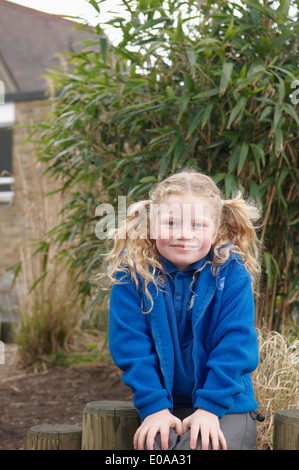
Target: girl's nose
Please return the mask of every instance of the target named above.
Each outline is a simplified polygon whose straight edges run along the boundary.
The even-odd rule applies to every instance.
[[[174,235],[174,238],[177,239],[184,239],[189,240],[194,238],[194,234],[191,227],[182,226],[180,229],[178,229]]]

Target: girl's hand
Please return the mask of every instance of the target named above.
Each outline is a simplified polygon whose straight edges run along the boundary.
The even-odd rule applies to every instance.
[[[134,436],[134,449],[140,450],[144,450],[145,440],[147,450],[153,450],[154,446],[154,441],[157,433],[160,432],[161,440],[162,450],[168,450],[169,429],[173,427],[178,434],[182,434],[183,430],[183,426],[181,420],[176,417],[170,413],[169,409],[165,409],[158,412],[152,414],[146,417],[143,421],[141,425],[137,430]]]
[[[208,450],[209,444],[209,440],[211,441],[211,445],[213,450],[218,450],[220,444],[222,450],[227,450],[226,441],[222,432],[220,428],[219,422],[219,418],[214,414],[202,409],[197,409],[194,413],[183,420],[183,430],[184,434],[190,428],[190,449],[195,449],[197,444],[198,434],[201,433],[202,450]]]

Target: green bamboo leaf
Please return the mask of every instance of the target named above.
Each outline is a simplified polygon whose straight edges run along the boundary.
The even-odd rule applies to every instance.
[[[288,175],[289,171],[288,167],[284,166],[281,170],[280,173],[277,183],[277,188],[279,188],[281,187],[282,183],[286,177]]]
[[[247,69],[247,65],[245,64],[244,64],[241,69],[240,74],[240,78],[245,78]]]
[[[238,165],[237,174],[240,175],[246,161],[247,155],[248,155],[249,145],[245,143],[243,143],[241,147],[241,151],[240,152]]]
[[[230,128],[232,123],[236,120],[236,123],[240,117],[243,113],[246,107],[247,102],[247,98],[246,97],[242,97],[237,103],[235,107],[233,109],[230,115],[230,117],[227,128]]]
[[[283,133],[281,129],[282,128],[277,128],[275,132],[275,148],[277,152],[282,152],[283,150]]]
[[[171,101],[174,101],[175,99],[175,93],[173,89],[169,86],[167,86],[166,89],[167,98]]]
[[[224,37],[224,41],[232,35],[233,28],[234,24],[234,18],[233,16],[229,24],[226,32]]]
[[[171,155],[169,154],[165,154],[160,162],[160,168],[159,175],[161,179],[165,177],[164,176],[169,165],[171,159]]]
[[[191,96],[189,95],[191,94],[185,94],[178,102],[178,103],[180,106],[179,114],[177,120],[177,122],[180,122],[181,118],[185,111],[190,101]]]
[[[166,155],[170,155],[176,147],[177,146],[179,141],[182,139],[182,135],[179,133],[178,133],[173,140],[170,145],[166,154]]]
[[[266,106],[261,113],[260,118],[259,116],[259,121],[262,121],[266,119],[273,111],[273,107],[271,106]]]
[[[274,113],[273,126],[273,130],[275,131],[281,118],[281,116],[282,114],[280,105],[277,103],[274,108]]]
[[[196,64],[196,58],[195,51],[192,49],[187,49],[187,55],[189,63],[192,69],[194,69],[194,68]]]
[[[225,174],[225,194],[228,199],[237,188],[237,186],[234,178],[233,175],[227,174]]]
[[[214,106],[214,104],[213,103],[209,103],[204,112],[202,120],[201,128],[203,129],[205,126],[209,118],[211,113]]]
[[[229,158],[228,167],[228,172],[231,173],[233,172],[238,162],[238,159],[240,154],[240,150],[241,150],[239,145],[237,145],[233,151]]]
[[[149,30],[153,29],[153,27],[160,24],[161,23],[169,22],[169,18],[167,17],[158,17],[160,18],[152,19],[151,19],[140,25],[136,30],[136,31]],[[151,42],[153,39],[155,40],[156,38],[150,38]]]
[[[299,218],[296,219],[291,222],[289,222],[289,224],[290,226],[299,224]]]
[[[95,0],[88,0],[89,3],[95,8],[98,13],[100,13],[100,9],[97,1]]]
[[[155,183],[156,181],[156,176],[146,176],[148,177],[144,177],[138,181],[141,183]]]
[[[274,21],[276,21],[275,11],[272,9],[268,7],[268,8],[263,7],[258,1],[243,0],[244,2],[245,3],[253,9],[258,11],[264,15],[270,18]]]
[[[172,169],[175,171],[179,162],[180,166],[183,165],[186,159],[192,150],[199,138],[197,136],[192,139],[192,141],[186,146],[184,145],[184,141],[182,147],[177,153],[176,151],[174,156]]]
[[[280,271],[276,260],[272,254],[268,252],[264,252],[263,254],[266,271],[269,288],[272,289],[274,279],[275,271],[277,271],[277,272],[280,277]]]
[[[295,110],[294,107],[287,103],[285,103],[282,108],[285,112],[291,116],[296,122],[299,127],[299,119],[298,115]]]
[[[218,87],[211,89],[204,92],[202,92],[198,94],[194,95],[193,99],[197,99],[208,98],[214,96],[219,95],[220,88]]]
[[[220,83],[220,91],[219,96],[220,96],[224,95],[231,77],[232,72],[234,63],[230,62],[225,62],[222,69]]]
[[[250,197],[251,197],[258,201],[259,204],[262,205],[262,197],[259,186],[254,180],[251,180],[250,183]]]
[[[175,43],[177,42],[177,37],[175,33],[169,29],[163,28],[163,32],[168,35],[171,40]]]
[[[182,25],[182,18],[181,11],[178,16],[178,20],[177,24],[176,33],[177,40],[180,42],[183,42],[185,38],[185,37]]]
[[[47,274],[47,272],[43,272],[43,274],[33,283],[28,292],[28,295],[34,290],[36,286],[46,278]]]
[[[148,4],[147,0],[139,0],[139,8],[142,10],[147,10],[148,8]]]
[[[100,40],[101,51],[103,59],[103,61],[106,65],[107,59],[107,39],[105,37],[101,37]]]
[[[280,71],[291,78],[291,80],[295,81],[297,78],[291,71],[285,68],[283,68],[273,64],[272,64],[267,67],[270,69],[275,69]]]
[[[190,136],[198,126],[202,118],[202,116],[204,112],[204,108],[201,108],[199,112],[196,114],[192,120],[188,130],[187,137],[188,139]]]
[[[261,176],[261,172],[260,167],[261,169],[260,161],[262,164],[264,168],[265,164],[265,156],[263,148],[261,144],[250,144],[250,148],[254,156],[255,161],[257,169],[258,169],[259,176]]]
[[[280,9],[279,7],[280,12],[279,16],[278,21],[281,22],[285,20],[289,13],[290,5],[291,7],[290,2],[291,4],[290,0],[281,0],[280,3]]]
[[[184,139],[182,135],[181,134],[174,151],[173,161],[172,168],[174,172],[177,167],[177,164],[180,159],[183,152],[184,146]]]
[[[190,76],[189,74],[185,72],[184,75],[184,80],[185,86],[186,86],[188,90],[193,91],[194,89],[194,81]]]
[[[277,191],[278,197],[278,201],[279,203],[282,207],[286,214],[287,212],[288,214],[288,206],[287,201],[286,201],[282,192],[281,188],[278,188]]]

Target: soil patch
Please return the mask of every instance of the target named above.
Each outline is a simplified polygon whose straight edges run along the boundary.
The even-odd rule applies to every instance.
[[[121,400],[132,401],[133,397],[130,389],[121,382],[121,373],[115,365],[109,362],[92,365],[79,365],[67,367],[56,367],[37,373],[22,370],[16,363],[17,346],[8,344],[5,347],[5,364],[0,365],[0,388],[1,404],[0,427],[0,450],[17,450],[26,449],[26,439],[27,431],[33,426],[39,424],[72,424],[81,426],[84,407],[87,402],[105,400]]]

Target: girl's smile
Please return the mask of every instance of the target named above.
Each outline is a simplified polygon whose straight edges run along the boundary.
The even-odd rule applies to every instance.
[[[200,246],[195,246],[180,244],[172,244],[169,246],[176,248],[180,250],[181,249],[185,251],[189,251],[192,250],[200,248],[198,247]]]

